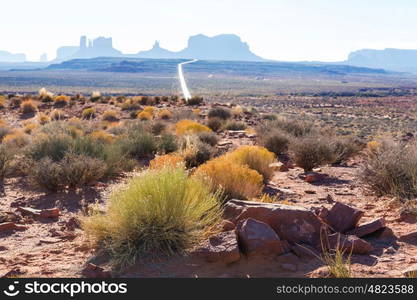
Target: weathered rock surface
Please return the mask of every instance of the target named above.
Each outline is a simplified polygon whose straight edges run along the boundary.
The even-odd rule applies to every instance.
[[[401,242],[409,243],[410,244],[417,245],[417,231],[413,231],[403,235],[399,236],[399,239],[397,239]]]
[[[340,249],[346,253],[359,254],[367,254],[373,250],[373,246],[366,241],[355,236],[349,235],[345,235],[338,233],[336,233],[328,236],[328,244],[331,249]]]
[[[203,246],[195,250],[192,255],[203,258],[209,262],[218,262],[222,263],[227,264],[240,260],[240,254],[237,240],[235,232],[233,230],[231,231],[222,232],[209,238]]]
[[[111,276],[111,272],[109,271],[104,270],[103,268],[91,263],[87,263],[87,264],[83,270],[82,271],[82,276],[86,278],[110,278]]]
[[[362,224],[347,233],[349,235],[354,235],[358,237],[362,237],[373,233],[387,226],[384,218],[380,218],[375,220],[365,223]]]
[[[356,227],[364,212],[350,206],[344,204],[340,202],[336,202],[334,206],[326,214],[321,217],[323,221],[325,221],[334,231],[338,232],[343,233]]]
[[[242,250],[247,256],[264,255],[270,254],[273,255],[280,255],[284,253],[289,251],[289,244],[285,241],[281,241],[277,234],[270,226],[265,223],[249,218],[250,219],[243,220],[239,222],[236,229],[238,238],[239,245]]]
[[[224,214],[226,219],[230,220],[235,223],[250,218],[266,223],[277,233],[280,238],[286,240],[291,243],[305,243],[311,245],[316,245],[320,239],[320,232],[323,225],[317,217],[310,211],[302,207],[285,205],[281,204],[263,203],[249,201],[235,200],[230,200],[225,205],[225,210]]]

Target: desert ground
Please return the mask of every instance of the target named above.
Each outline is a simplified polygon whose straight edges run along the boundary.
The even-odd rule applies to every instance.
[[[403,89],[399,95],[393,89],[379,90],[382,94],[334,95],[307,94],[229,95],[225,94],[191,98],[188,102],[175,95],[154,96],[114,93],[52,93],[45,89],[35,92],[12,91],[8,90],[0,96],[0,276],[5,277],[373,277],[413,277],[417,272],[417,190],[413,166],[401,153],[416,155],[414,137],[417,126],[417,97],[412,90]],[[168,204],[173,194],[181,205],[196,205],[194,210],[205,209],[198,217],[185,208],[175,221],[166,215],[165,200]],[[138,202],[160,210],[160,214],[140,214],[142,225],[135,224],[127,209],[135,210]],[[178,177],[179,186],[190,190],[180,195],[175,186],[162,179]],[[194,195],[216,202],[208,209]],[[156,198],[163,204],[154,207],[146,201]],[[147,191],[139,189],[147,183],[152,187]],[[218,213],[207,220],[214,209]]]

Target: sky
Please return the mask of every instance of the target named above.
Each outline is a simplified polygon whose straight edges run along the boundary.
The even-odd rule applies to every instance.
[[[417,1],[413,0],[241,0],[75,0],[68,1],[49,0],[1,0],[0,33],[0,49],[14,53],[25,53],[30,60],[39,60],[40,54],[47,53],[49,59],[55,58],[56,49],[61,46],[78,45],[80,35],[87,35],[90,39],[100,36],[113,37],[113,46],[124,53],[134,53],[151,48],[155,40],[159,40],[162,47],[175,51],[185,48],[189,36],[201,33],[210,36],[225,33],[237,34],[247,43],[255,54],[268,59],[287,61],[341,61],[346,59],[349,52],[364,48],[381,49],[388,48],[417,49]]]

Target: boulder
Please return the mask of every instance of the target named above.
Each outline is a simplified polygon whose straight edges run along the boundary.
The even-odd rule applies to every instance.
[[[58,208],[46,209],[36,209],[28,207],[19,207],[18,210],[23,214],[27,214],[32,215],[37,217],[46,218],[58,218],[60,214],[60,210]]]
[[[343,251],[347,254],[367,254],[373,250],[373,246],[366,241],[355,236],[349,235],[345,235],[338,233],[336,233],[328,236],[328,246],[332,249],[339,249]]]
[[[235,229],[235,224],[230,221],[226,220],[224,220],[220,223],[220,227],[223,232],[233,230]]]
[[[336,202],[335,204],[326,215],[322,217],[322,220],[328,224],[334,231],[338,232],[343,233],[356,227],[364,212],[350,206],[344,204],[340,202]]]
[[[294,252],[298,257],[303,258],[315,258],[319,257],[319,253],[314,247],[304,244],[296,244],[291,247],[292,252]]]
[[[225,205],[225,209],[224,214],[225,218],[235,223],[250,218],[260,221],[269,225],[277,234],[280,238],[286,240],[291,243],[305,243],[311,245],[316,245],[320,240],[320,232],[323,225],[314,213],[302,207],[271,203],[265,203],[237,200],[229,200]]]
[[[374,220],[360,225],[346,234],[350,235],[354,235],[358,237],[362,237],[373,233],[381,229],[386,227],[386,223],[384,218],[380,218],[375,220]]]
[[[400,236],[399,237],[398,241],[408,243],[413,245],[417,245],[417,231],[414,231]]]
[[[16,224],[13,222],[3,222],[5,223],[0,223],[0,232],[3,231],[13,230],[16,229]]]
[[[277,234],[270,226],[265,223],[249,218],[239,222],[236,229],[238,238],[239,245],[243,252],[249,257],[251,256],[272,254],[279,255],[289,251],[289,246],[286,241],[281,241]]]
[[[218,262],[226,264],[232,263],[240,259],[240,254],[237,240],[236,235],[234,231],[225,231],[227,232],[222,232],[209,238],[200,248],[196,249],[193,253],[194,256],[202,258],[209,262]]]

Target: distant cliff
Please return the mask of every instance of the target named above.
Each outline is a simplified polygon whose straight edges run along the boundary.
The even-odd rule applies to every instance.
[[[112,38],[99,37],[96,39],[87,41],[86,36],[81,36],[79,46],[66,46],[58,48],[57,52],[57,56],[55,61],[62,61],[66,60],[83,58],[108,57],[114,57],[123,56],[122,52],[113,48],[112,42]]]
[[[0,62],[22,62],[26,61],[26,57],[25,54],[15,54],[5,51],[0,51]]]
[[[239,36],[231,34],[224,34],[211,37],[210,37],[201,34],[189,37],[187,48],[180,51],[174,52],[161,48],[157,41],[151,50],[139,52],[136,56],[146,58],[185,58],[189,59],[193,58],[207,60],[223,60],[246,61],[263,61],[263,59],[250,51],[248,44],[241,41]]]
[[[348,59],[344,63],[355,66],[358,66],[374,68],[382,68],[388,70],[417,73],[417,50],[412,50],[398,49],[386,48],[388,49],[380,50],[366,49],[355,51],[349,54]]]

